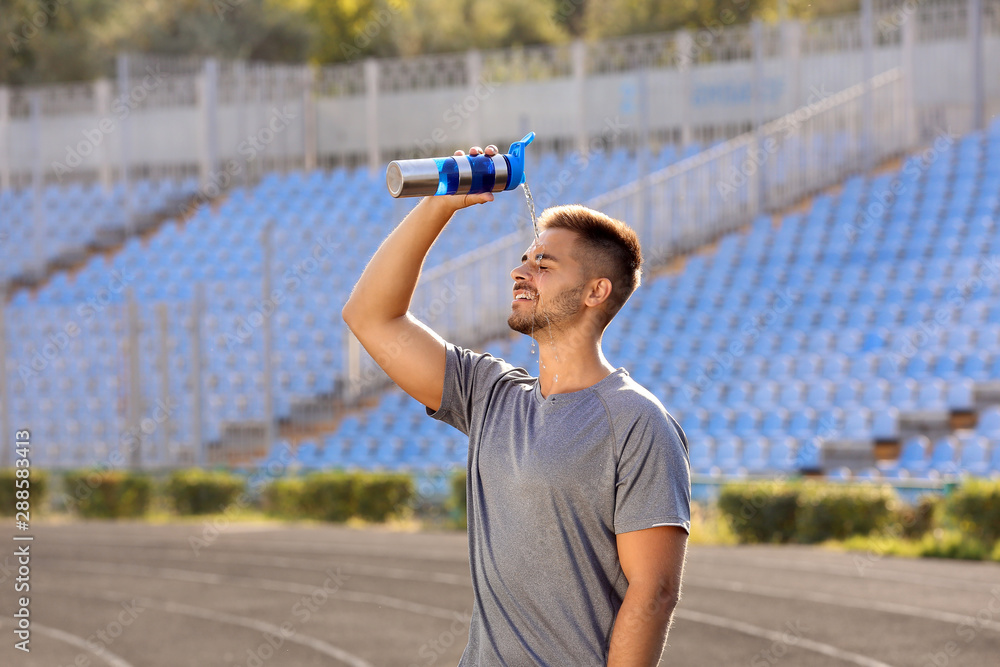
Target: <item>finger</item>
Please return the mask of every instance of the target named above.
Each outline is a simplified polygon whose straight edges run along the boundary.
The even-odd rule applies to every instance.
[[[485,152],[486,156],[493,156],[499,153],[497,146],[491,144],[486,147]]]
[[[484,152],[482,148],[477,146],[475,146],[470,149],[470,155],[473,156],[480,154]]]
[[[483,204],[494,200],[494,195],[491,193],[479,193],[481,194],[466,195],[464,203],[467,206],[478,204]]]
[[[458,150],[452,155],[457,156],[462,156],[465,154],[464,151],[460,150]]]

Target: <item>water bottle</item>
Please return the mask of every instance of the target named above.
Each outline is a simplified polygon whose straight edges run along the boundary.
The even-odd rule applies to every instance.
[[[529,132],[525,137],[511,145],[508,153],[495,155],[459,156],[392,161],[387,167],[386,180],[390,194],[395,198],[439,195],[472,194],[513,190],[524,182],[524,149],[534,140],[535,132]]]

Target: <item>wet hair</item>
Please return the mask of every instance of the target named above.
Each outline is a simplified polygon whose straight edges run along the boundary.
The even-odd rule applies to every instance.
[[[623,222],[581,205],[565,205],[547,208],[538,219],[539,230],[552,229],[567,229],[577,234],[573,252],[575,260],[582,266],[587,279],[606,277],[612,284],[612,291],[605,303],[606,324],[612,320],[640,284],[641,278],[642,256],[639,240],[634,230]]]

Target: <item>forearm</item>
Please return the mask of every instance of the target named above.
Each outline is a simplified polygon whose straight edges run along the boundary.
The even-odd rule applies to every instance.
[[[665,643],[677,597],[676,593],[665,587],[649,587],[630,585],[617,616],[611,638],[608,663],[608,667],[654,667],[658,664]]]
[[[439,197],[426,197],[414,208],[383,242],[363,272],[343,310],[344,318],[352,329],[360,324],[389,321],[405,315],[410,304],[419,276],[422,265],[431,246],[457,209],[449,200]]]

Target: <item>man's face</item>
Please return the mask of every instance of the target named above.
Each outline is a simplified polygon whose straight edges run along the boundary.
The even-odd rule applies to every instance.
[[[512,308],[507,324],[514,330],[530,336],[548,328],[549,333],[569,328],[584,309],[583,301],[586,284],[582,268],[571,253],[577,234],[567,229],[551,229],[543,231],[522,257],[520,266],[513,269],[510,274],[514,282]]]

